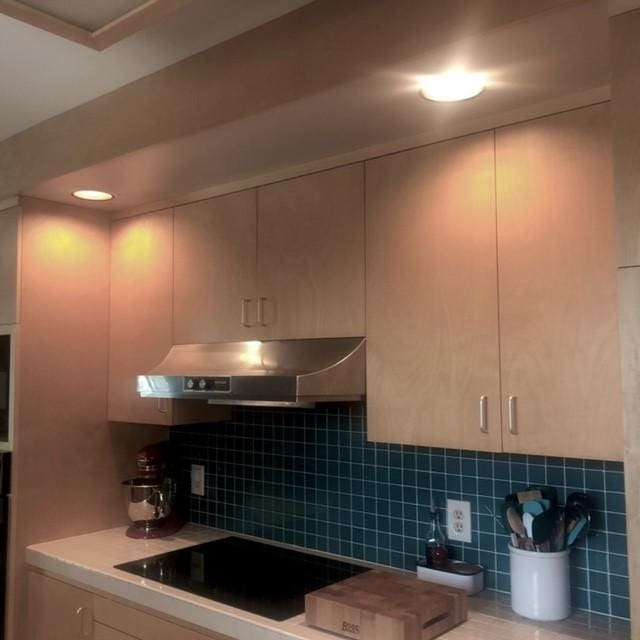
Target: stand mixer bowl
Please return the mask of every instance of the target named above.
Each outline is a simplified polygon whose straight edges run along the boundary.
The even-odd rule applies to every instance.
[[[170,483],[163,481],[159,482],[148,478],[135,478],[123,482],[126,492],[126,499],[128,515],[135,527],[145,530],[149,530],[162,526],[171,513],[170,496]]]

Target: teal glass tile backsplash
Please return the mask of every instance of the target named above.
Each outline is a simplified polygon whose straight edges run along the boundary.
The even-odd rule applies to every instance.
[[[576,545],[571,554],[572,599],[575,607],[622,618],[629,618],[629,597],[623,467],[621,463],[560,458],[486,453],[366,442],[366,418],[363,404],[312,410],[234,409],[231,421],[220,424],[174,428],[169,438],[178,457],[181,505],[192,522],[377,563],[414,570],[417,557],[423,556],[431,499],[435,500],[446,523],[446,498],[469,500],[472,508],[473,536],[472,544],[449,544],[455,558],[485,565],[487,587],[509,593],[508,537],[498,516],[503,496],[532,484],[554,485],[562,498],[574,491],[587,491],[596,503],[591,534]],[[206,496],[199,497],[188,494],[191,463],[206,465]]]

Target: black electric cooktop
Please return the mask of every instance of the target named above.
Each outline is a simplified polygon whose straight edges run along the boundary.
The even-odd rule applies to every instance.
[[[282,621],[304,612],[304,597],[307,593],[366,571],[364,567],[288,549],[234,537],[230,537],[115,566],[115,568],[278,621]]]

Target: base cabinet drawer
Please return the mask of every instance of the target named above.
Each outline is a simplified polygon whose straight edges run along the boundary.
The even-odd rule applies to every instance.
[[[132,637],[138,640],[233,640],[232,638],[211,632],[201,633],[120,603],[100,596],[94,596],[94,606],[93,610],[96,626],[101,625],[107,626],[125,634],[125,638]],[[114,635],[112,640],[117,640],[120,636]],[[105,636],[105,640],[111,640],[111,636]],[[100,636],[96,636],[95,640],[100,640]]]
[[[94,624],[93,636],[93,640],[137,640],[132,636],[103,625],[99,623]]]

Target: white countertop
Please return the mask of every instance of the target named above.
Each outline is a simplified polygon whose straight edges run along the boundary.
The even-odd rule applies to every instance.
[[[232,534],[194,525],[188,525],[176,535],[158,540],[133,540],[125,536],[125,526],[31,546],[26,551],[26,559],[30,565],[87,587],[195,625],[242,640],[255,640],[259,631],[261,640],[335,640],[336,636],[306,627],[303,614],[282,622],[278,622],[115,569],[115,565],[222,538]],[[623,639],[628,638],[628,625],[597,616],[579,614],[562,623],[548,624],[537,624],[526,621],[511,613],[503,597],[489,593],[470,598],[469,621],[440,637],[447,640],[508,639],[528,640]]]

